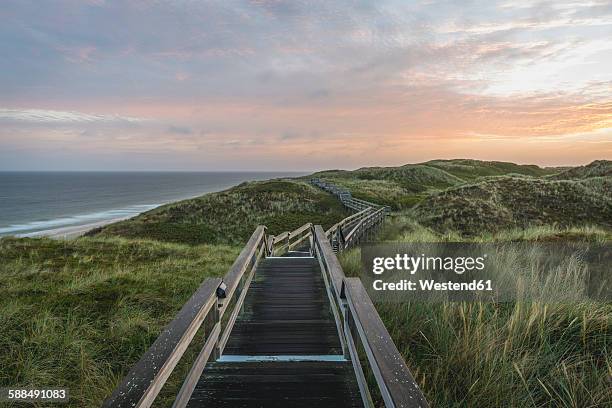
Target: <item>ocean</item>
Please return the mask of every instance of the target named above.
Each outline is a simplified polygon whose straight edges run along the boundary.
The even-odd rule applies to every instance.
[[[21,236],[58,235],[57,232],[93,227],[107,223],[111,220],[128,218],[166,203],[225,189],[245,181],[298,176],[298,173],[258,172],[0,172],[0,236],[12,235]]]

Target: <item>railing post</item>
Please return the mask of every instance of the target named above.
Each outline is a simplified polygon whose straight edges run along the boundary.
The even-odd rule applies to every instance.
[[[213,313],[212,319],[214,322],[213,326],[218,325],[221,333],[222,332],[221,327],[221,321],[220,308],[223,306],[218,297],[214,308],[211,312]],[[216,340],[213,349],[212,356],[213,362],[221,357],[220,342],[220,336],[218,336]]]

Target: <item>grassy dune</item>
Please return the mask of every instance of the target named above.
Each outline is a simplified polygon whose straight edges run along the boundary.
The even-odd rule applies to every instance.
[[[204,279],[225,274],[246,241],[258,224],[267,224],[270,233],[277,233],[312,222],[330,225],[345,217],[347,213],[335,198],[302,182],[276,181],[246,183],[225,191],[167,205],[134,218],[93,231],[89,236],[74,240],[0,238],[0,274],[3,284],[0,288],[0,386],[64,386],[70,389],[70,407],[98,407],[133,365]],[[158,406],[169,406],[189,366],[190,357],[186,356],[162,392]]]
[[[513,163],[499,162],[488,162],[464,159],[454,160],[435,160],[419,164],[412,164],[396,167],[369,167],[352,171],[334,170],[319,172],[312,175],[350,189],[355,197],[381,204],[387,205],[397,210],[401,210],[411,208],[432,193],[469,183],[482,177],[499,176],[511,174],[538,177],[554,174],[560,171],[559,169],[545,169],[532,165],[518,165]]]
[[[228,190],[163,206],[140,216],[93,231],[88,237],[65,241],[5,238],[0,240],[0,274],[4,282],[0,289],[0,344],[3,350],[0,354],[0,386],[19,385],[60,385],[70,387],[72,406],[98,406],[148,347],[205,278],[224,275],[257,224],[267,224],[270,233],[276,233],[311,222],[330,225],[345,217],[347,213],[335,198],[301,182],[276,181],[246,183]],[[178,376],[167,388],[176,388],[180,383]]]
[[[565,180],[553,181],[544,179],[505,176],[493,178],[488,178],[483,181],[450,189],[431,195],[414,208],[415,215],[422,223],[439,231],[456,231],[462,234],[472,235],[499,230],[551,224],[562,226],[574,226],[591,225],[612,228],[612,177],[598,177],[576,180]]]
[[[598,160],[586,165],[568,169],[555,175],[551,175],[551,179],[563,180],[574,179],[582,179],[592,177],[608,177],[612,176],[612,161],[606,160]]]
[[[291,180],[275,180],[271,181],[245,183],[221,192],[208,194],[203,196],[162,206],[131,219],[98,229],[89,234],[96,236],[118,236],[128,238],[140,238],[190,244],[244,244],[258,225],[267,225],[268,233],[275,234],[294,229],[308,222],[320,224],[329,227],[349,214],[334,197],[305,183]]]
[[[575,299],[580,289],[565,280],[558,280],[561,284],[554,291],[562,298],[573,298],[572,302],[543,303],[519,301],[498,304],[481,302],[424,304],[415,301],[402,304],[377,304],[377,309],[433,407],[612,407],[610,384],[612,376],[612,304],[598,303],[586,298]],[[483,162],[468,160],[437,161],[424,164],[442,170],[465,181],[444,189],[429,188],[420,198],[409,192],[395,192],[400,197],[416,198],[419,202],[414,209],[397,212],[387,223],[377,240],[397,242],[418,242],[583,241],[599,243],[612,243],[612,161],[599,161],[574,169],[542,169],[535,166],[519,166],[509,163]],[[360,251],[356,249],[341,254],[341,262],[347,275],[357,276],[361,269]],[[385,192],[378,188],[379,180],[358,180],[344,173],[345,185],[360,183],[360,189],[373,198]],[[407,209],[396,204],[395,209]],[[398,189],[397,183],[388,182]]]
[[[520,165],[508,162],[486,161],[473,160],[469,159],[456,159],[452,160],[434,160],[424,163],[428,166],[438,168],[456,176],[465,181],[473,180],[480,177],[497,176],[512,174],[537,177],[558,173],[560,169],[554,168],[541,168],[535,165]]]

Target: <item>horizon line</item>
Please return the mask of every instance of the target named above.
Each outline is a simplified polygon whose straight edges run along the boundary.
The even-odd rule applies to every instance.
[[[487,163],[506,163],[524,166],[536,166],[543,169],[552,168],[567,168],[583,166],[590,164],[596,161],[608,161],[611,159],[601,158],[594,159],[577,165],[567,164],[545,166],[534,163],[521,163],[509,161],[495,160],[487,160],[468,158],[461,158],[445,159],[439,158],[421,162],[392,165],[365,165],[354,168],[327,168],[300,170],[271,169],[248,169],[244,170],[240,169],[218,169],[214,170],[202,169],[193,170],[185,169],[167,169],[163,170],[155,169],[124,169],[114,170],[92,169],[0,169],[0,173],[15,173],[19,172],[24,173],[88,173],[159,173],[242,173],[312,173],[324,171],[355,171],[364,168],[386,168],[401,167],[411,165],[425,165],[430,162],[435,161],[451,161],[468,160]]]

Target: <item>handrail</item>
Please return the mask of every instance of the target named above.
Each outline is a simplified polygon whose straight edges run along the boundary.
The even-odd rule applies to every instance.
[[[271,244],[267,255],[278,255],[287,251],[290,251],[309,237],[311,233],[312,223],[307,223],[290,232],[284,232],[279,235],[271,237]]]
[[[345,277],[339,261],[335,255],[332,247],[323,229],[319,224],[314,227],[314,238],[315,254],[322,260],[324,271],[330,276],[330,280],[337,300],[340,305],[342,296],[342,281]]]
[[[369,207],[365,209],[360,211],[351,215],[351,216],[345,218],[339,222],[335,224],[326,231],[326,235],[328,236],[332,233],[338,228],[345,225],[349,222],[353,220],[362,216],[369,211]]]
[[[108,399],[103,403],[102,407],[149,407],[163,386],[194,337],[196,333],[208,314],[216,305],[216,292],[222,280],[215,278],[205,280],[194,294],[185,304],[174,319],[164,329],[152,345],[132,368]]]
[[[330,234],[326,232],[318,225],[313,228],[313,252],[320,261],[326,282],[331,286],[335,305],[339,308],[343,318],[341,323],[344,328],[342,337],[343,349],[348,349],[348,353],[353,363],[363,401],[369,406],[373,406],[366,378],[363,372],[353,333],[356,329],[359,340],[365,351],[368,363],[371,368],[386,407],[427,408],[428,404],[386,328],[361,282],[358,278],[346,278],[330,242]],[[381,207],[375,211],[367,211],[347,236],[343,250],[378,223],[386,214],[386,207]]]
[[[254,263],[255,259],[252,258],[257,254],[257,251],[261,244],[265,242],[266,236],[265,234],[266,228],[265,226],[258,226],[243,249],[230,268],[222,280],[227,286],[225,293],[225,297],[226,301],[219,308],[220,317],[224,314],[226,307],[233,295],[242,276],[250,264]]]
[[[373,203],[360,199],[353,197],[352,196],[352,201],[373,207],[382,207],[382,205]]]
[[[378,220],[383,218],[385,214],[385,210],[383,206],[377,210],[369,213],[362,219],[360,223],[353,228],[345,237],[346,245],[348,247],[352,246],[353,241],[358,234],[357,234],[360,229],[368,229],[372,223]]]
[[[386,407],[417,407],[421,408],[428,407],[428,403],[392,339],[359,278],[345,278],[343,283],[348,309],[353,318],[349,320],[349,324],[354,324],[379,388]]]
[[[203,322],[212,313],[215,320],[214,326],[207,335],[204,347],[196,359],[175,402],[174,407],[184,407],[206,363],[211,355],[220,355],[240,309],[258,260],[265,255],[268,245],[265,226],[258,226],[255,231],[223,279],[217,278],[206,279],[173,319],[164,329],[152,345],[132,368],[108,399],[104,400],[103,407],[134,407],[143,408],[150,407],[175,367],[192,341]],[[247,269],[250,272],[229,318],[222,329],[222,319]]]

